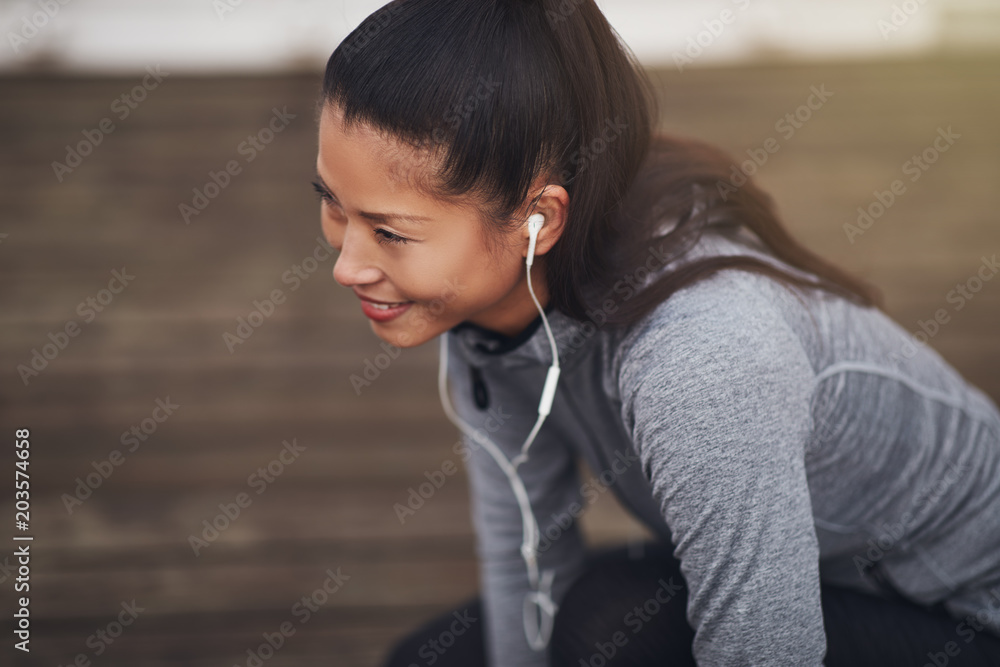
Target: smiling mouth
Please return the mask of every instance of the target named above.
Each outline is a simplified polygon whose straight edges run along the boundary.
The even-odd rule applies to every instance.
[[[392,304],[380,304],[369,301],[367,302],[370,306],[378,310],[387,310],[405,305],[413,302],[400,302]]]

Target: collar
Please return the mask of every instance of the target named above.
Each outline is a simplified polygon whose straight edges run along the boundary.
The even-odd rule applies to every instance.
[[[542,318],[540,314],[516,336],[509,336],[487,329],[468,321],[464,321],[449,330],[449,342],[469,364],[479,367],[494,366],[505,368],[535,365],[550,365],[552,361],[551,345],[542,322]],[[561,367],[592,338],[595,330],[593,323],[580,322],[554,309],[551,303],[543,309],[556,342]]]

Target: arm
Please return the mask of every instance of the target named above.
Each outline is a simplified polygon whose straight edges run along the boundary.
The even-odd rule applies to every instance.
[[[484,633],[489,667],[548,667],[547,651],[534,651],[528,644],[524,631],[523,610],[524,598],[530,589],[525,563],[521,556],[522,516],[507,477],[485,449],[463,436],[468,454],[467,464],[472,494],[472,517],[476,532],[485,618]],[[581,506],[577,469],[569,448],[547,435],[544,424],[529,452],[529,459],[517,469],[530,498],[532,512],[538,524],[540,535],[538,563],[540,572],[552,568],[556,572],[552,587],[551,597],[557,606],[582,566],[583,546],[576,520],[570,510],[573,503]],[[518,452],[503,447],[496,436],[494,440],[509,459]]]
[[[716,667],[755,665],[809,667],[822,665],[826,644],[820,600],[819,554],[804,463],[804,443],[812,422],[807,404],[815,376],[800,343],[774,307],[762,295],[767,289],[732,273],[721,274],[678,293],[660,309],[623,355],[620,377],[623,418],[672,535],[689,593],[687,615],[695,634],[693,652],[698,665]]]

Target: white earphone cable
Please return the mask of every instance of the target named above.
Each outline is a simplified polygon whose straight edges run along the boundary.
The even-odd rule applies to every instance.
[[[474,429],[455,412],[448,395],[447,380],[448,352],[448,331],[440,335],[440,356],[438,380],[438,389],[445,414],[466,436],[474,440],[486,449],[507,477],[518,504],[522,516],[523,536],[521,552],[526,565],[529,582],[532,589],[525,597],[523,615],[525,635],[531,648],[537,651],[544,650],[550,638],[554,617],[558,607],[551,598],[551,587],[555,572],[547,569],[539,578],[537,558],[539,530],[531,510],[528,494],[517,472],[517,467],[527,459],[528,450],[546,417],[550,412],[560,372],[556,342],[542,307],[533,290],[531,276],[537,232],[544,223],[544,217],[537,213],[529,218],[530,243],[526,262],[527,280],[529,292],[541,316],[552,351],[552,364],[549,368],[539,404],[538,417],[518,456],[508,461],[497,446],[480,430]]]

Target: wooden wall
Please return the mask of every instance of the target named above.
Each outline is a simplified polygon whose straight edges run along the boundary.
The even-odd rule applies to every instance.
[[[202,79],[166,77],[125,119],[111,105],[140,79],[0,79],[0,315],[4,368],[0,382],[0,413],[8,439],[16,427],[32,429],[32,653],[17,656],[16,665],[69,665],[79,653],[100,665],[246,665],[247,652],[289,620],[297,631],[266,665],[375,666],[391,640],[426,618],[475,593],[477,584],[464,471],[454,476],[403,525],[392,507],[449,459],[456,437],[436,398],[436,343],[403,351],[371,386],[356,395],[348,378],[382,351],[352,294],[332,281],[330,258],[296,289],[281,276],[313,253],[319,234],[317,206],[309,184],[315,163],[315,77]],[[666,130],[712,141],[739,155],[774,136],[781,146],[758,171],[758,179],[774,196],[791,230],[811,248],[876,283],[887,295],[888,311],[910,331],[943,307],[951,317],[930,342],[971,381],[1000,399],[1000,280],[986,284],[960,311],[945,296],[1000,250],[1000,150],[998,64],[994,59],[656,72]],[[962,136],[861,236],[850,243],[842,226],[904,174],[903,165],[949,127]],[[595,544],[636,538],[643,532],[606,497],[587,514],[585,526]],[[276,288],[287,298],[252,336],[230,352],[222,336]],[[243,169],[188,225],[177,209],[232,159]],[[106,117],[115,127],[81,164],[58,180],[52,165]],[[220,536],[195,554],[189,540],[242,492],[252,501]],[[16,370],[73,321],[80,331],[26,386]],[[267,124],[276,107],[296,116],[251,163],[238,147]],[[145,611],[98,657],[92,636],[132,600]],[[67,509],[64,498],[117,448],[124,458],[88,499]],[[348,578],[304,625],[292,607],[338,570]],[[180,405],[133,452],[121,444],[122,433],[154,416],[157,399]],[[814,85],[834,94],[789,138],[775,124],[806,102]],[[114,269],[135,276],[92,320],[77,305],[108,287]],[[247,477],[278,458],[285,440],[305,447],[265,488]],[[2,515],[12,517],[11,493],[3,491]],[[4,609],[11,609],[9,579],[4,584]],[[7,449],[4,478],[9,480],[13,456]]]

